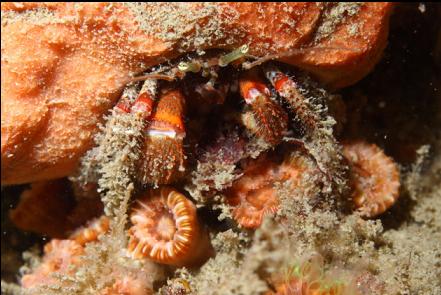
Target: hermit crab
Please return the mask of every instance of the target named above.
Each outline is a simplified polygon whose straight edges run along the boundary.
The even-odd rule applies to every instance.
[[[185,105],[198,94],[200,103],[206,104],[215,98],[217,104],[223,103],[230,92],[233,96],[235,85],[237,89],[234,98],[239,97],[242,113],[239,120],[251,136],[255,137],[272,147],[276,146],[288,132],[288,115],[281,104],[282,100],[295,118],[304,128],[306,133],[314,133],[321,123],[320,116],[301,93],[294,78],[271,64],[260,67],[242,71],[236,68],[228,69],[221,69],[238,61],[243,60],[248,51],[248,46],[244,45],[232,52],[209,58],[193,58],[188,61],[180,61],[176,67],[160,67],[161,72],[150,73],[133,80],[148,79],[143,85],[135,100],[131,102],[128,97],[124,96],[115,107],[120,112],[131,113],[146,120],[146,127],[143,133],[144,139],[144,145],[138,171],[138,180],[143,184],[156,186],[176,182],[185,173],[185,162],[184,141],[186,136],[185,117]],[[190,73],[208,77],[185,96],[179,85],[186,84],[185,80],[181,83],[176,79],[184,79]],[[149,79],[164,79],[170,82],[162,83],[162,89],[153,90],[158,83]],[[218,76],[228,74],[239,82],[223,79],[218,83]],[[248,63],[244,67],[251,67]],[[267,84],[263,78],[267,77]],[[192,83],[198,78],[193,78]]]

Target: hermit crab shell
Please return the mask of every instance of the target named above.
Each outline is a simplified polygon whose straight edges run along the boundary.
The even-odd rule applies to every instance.
[[[200,52],[213,48],[231,50],[246,44],[250,47],[249,54],[258,57],[268,56],[307,70],[328,86],[334,88],[346,86],[359,80],[371,70],[380,57],[386,42],[391,4],[383,3],[338,4],[334,3],[165,3],[132,4],[116,3],[2,3],[1,116],[1,180],[2,184],[16,184],[63,177],[73,173],[81,157],[93,144],[93,137],[103,116],[117,101],[123,88],[131,77],[167,60],[196,50]],[[336,19],[332,19],[333,11],[345,11]],[[28,17],[36,13],[45,16],[41,18]]]

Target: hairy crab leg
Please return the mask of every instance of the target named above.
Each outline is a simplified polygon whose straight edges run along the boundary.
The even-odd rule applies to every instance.
[[[157,80],[145,80],[140,92],[133,84],[125,88],[118,103],[114,107],[111,113],[106,119],[105,125],[101,127],[102,132],[95,139],[97,146],[87,152],[82,161],[81,173],[73,179],[79,186],[84,188],[92,183],[97,183],[98,191],[101,195],[102,200],[105,205],[104,210],[107,216],[115,216],[124,202],[128,201],[133,184],[132,175],[136,174],[142,146],[143,132],[148,124],[147,119],[151,116],[154,99],[156,96],[156,88]]]
[[[125,91],[124,91],[121,97],[115,106],[114,109],[124,113],[130,113],[131,106],[132,106],[134,101],[130,99],[129,94]]]
[[[155,110],[151,117],[151,122],[144,136],[144,146],[142,152],[142,158],[138,167],[138,180],[142,183],[157,186],[161,184],[168,184],[178,180],[185,170],[184,164],[185,158],[183,147],[183,140],[186,134],[183,119],[185,99],[180,90],[176,89],[168,89],[160,97]]]
[[[116,109],[125,113],[132,113],[140,115],[144,120],[148,120],[151,116],[155,101],[155,96],[157,85],[157,80],[145,80],[135,100],[132,101],[125,92],[123,94],[115,107]]]
[[[155,97],[157,85],[157,80],[145,80],[142,87],[130,110],[131,113],[139,114],[144,120],[148,120],[151,117],[155,101]]]
[[[266,71],[266,76],[280,96],[284,98],[291,107],[297,117],[301,123],[307,127],[307,132],[316,128],[320,119],[318,117],[310,108],[305,100],[304,96],[300,93],[297,85],[295,81],[290,78],[285,74],[276,68],[269,66]]]
[[[243,123],[252,133],[262,138],[267,142],[273,145],[277,145],[281,141],[283,136],[287,129],[288,123],[288,116],[282,108],[271,95],[269,88],[260,80],[255,71],[248,71],[241,76],[239,84],[241,96],[244,98],[245,102],[249,107],[243,116]]]
[[[134,101],[130,99],[129,95],[123,95],[118,103],[115,107],[116,110],[126,114],[130,113],[139,116],[144,120],[146,129],[144,136],[144,145],[141,152],[141,160],[138,165],[137,179],[140,183],[157,186],[161,184],[168,184],[173,182],[180,178],[185,170],[184,165],[185,156],[183,150],[183,140],[185,136],[185,129],[183,123],[183,112],[185,99],[181,93],[177,90],[169,91],[162,96],[157,104],[155,113],[153,110],[156,103],[154,99],[156,91],[157,79],[173,80],[174,79],[184,79],[186,72],[195,72],[212,73],[216,67],[223,67],[242,58],[248,52],[248,46],[244,45],[237,49],[224,55],[206,60],[195,59],[189,62],[181,62],[177,67],[175,73],[170,76],[161,74],[148,74],[132,79],[131,82],[140,81],[146,79],[137,97]]]
[[[267,78],[280,96],[284,98],[291,107],[301,124],[306,127],[304,131],[305,135],[304,146],[315,159],[319,168],[327,179],[325,189],[326,192],[337,191],[344,194],[348,189],[346,179],[348,169],[344,162],[341,147],[336,140],[332,133],[332,126],[327,126],[328,118],[321,118],[325,117],[321,110],[317,107],[309,102],[299,90],[297,83],[287,75],[275,67],[271,65],[266,67],[265,73]],[[319,104],[327,103],[324,101]]]

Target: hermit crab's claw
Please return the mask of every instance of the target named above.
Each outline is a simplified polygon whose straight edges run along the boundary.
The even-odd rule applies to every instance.
[[[161,184],[168,184],[176,181],[182,176],[185,169],[184,167],[185,157],[183,150],[183,140],[185,136],[185,131],[183,123],[184,101],[184,97],[178,89],[165,91],[160,97],[156,109],[151,119],[151,123],[146,131],[144,139],[144,145],[138,173],[138,180],[142,183],[157,186]]]
[[[282,108],[271,96],[271,92],[266,86],[258,77],[254,71],[245,72],[240,79],[240,92],[248,107],[243,116],[243,123],[250,131],[252,133],[263,139],[267,142],[273,145],[278,144],[281,140],[285,131],[287,130],[288,117]]]
[[[114,108],[120,112],[127,113],[131,113],[141,117],[145,120],[147,120],[151,117],[155,100],[157,87],[157,80],[148,79],[143,83],[141,88],[135,99],[131,98],[131,93],[129,93],[133,90],[129,87],[125,89],[121,97]]]
[[[141,116],[144,120],[148,120],[152,116],[153,106],[155,102],[156,93],[157,89],[157,80],[146,80],[143,84],[141,89],[137,97],[131,106],[130,111],[138,116]]]

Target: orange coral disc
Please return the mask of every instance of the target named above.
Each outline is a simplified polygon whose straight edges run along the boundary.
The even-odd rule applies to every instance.
[[[292,186],[297,186],[301,180],[303,174],[307,171],[314,173],[320,173],[317,167],[310,158],[299,152],[294,152],[286,156],[282,164],[278,168],[278,180],[283,181],[290,181]]]
[[[183,195],[172,188],[168,187],[161,188],[147,191],[137,202],[131,213],[130,218],[133,225],[129,230],[129,234],[130,238],[128,246],[128,250],[132,257],[137,258],[141,258],[146,257],[160,263],[180,266],[185,265],[187,266],[196,264],[205,259],[209,253],[210,245],[207,233],[202,231],[197,218],[195,205]]]
[[[248,163],[244,170],[244,174],[237,180],[233,184],[225,193],[228,204],[234,207],[233,212],[233,217],[242,227],[255,229],[260,226],[265,215],[273,214],[277,212],[279,204],[279,200],[274,185],[281,182],[287,182],[291,187],[295,187],[299,185],[303,174],[308,170],[318,169],[312,165],[302,153],[294,152],[288,156],[280,164],[264,156],[255,161]]]
[[[258,228],[262,222],[263,217],[268,214],[275,213],[277,210],[279,202],[274,189],[273,184],[276,179],[276,173],[277,167],[275,163],[265,158],[260,158],[255,162],[251,163],[245,168],[243,176],[233,183],[233,185],[224,193],[227,197],[227,201],[230,205],[236,207],[233,211],[233,218],[242,226],[248,228]]]
[[[97,240],[100,235],[105,233],[109,230],[110,226],[110,222],[108,217],[104,216],[93,220],[87,225],[89,226],[78,229],[72,233],[69,239],[73,240],[83,246],[87,243]]]
[[[64,274],[73,272],[71,265],[78,265],[81,256],[84,252],[84,248],[76,242],[71,240],[60,240],[54,239],[44,246],[44,254],[42,262],[31,274],[24,275],[21,280],[21,283],[24,288],[33,288],[42,285],[48,285],[55,282],[56,278],[54,277],[54,273]]]
[[[321,255],[315,254],[306,260],[303,258],[280,273],[273,273],[269,281],[274,287],[274,291],[268,291],[264,295],[342,295],[349,294],[353,295],[370,294],[381,294],[379,293],[361,293],[355,280],[354,271],[325,266],[324,260]]]
[[[265,295],[339,295],[350,294],[357,295],[360,293],[350,293],[346,290],[345,286],[336,284],[336,285],[327,288],[323,286],[318,282],[309,282],[296,278],[295,278],[284,284],[276,286],[276,293],[270,292]]]
[[[399,178],[399,171],[396,163],[381,150],[378,146],[361,141],[350,143],[345,143],[343,150],[344,155],[347,159],[351,168],[351,174],[353,189],[352,197],[354,205],[363,216],[370,217],[374,217],[384,212],[392,206],[399,196],[399,189],[400,185]]]
[[[233,184],[230,188],[225,191],[228,204],[234,207],[233,212],[233,217],[242,227],[255,229],[260,226],[264,217],[270,214],[274,214],[278,211],[279,201],[275,186],[276,183],[286,183],[292,188],[298,187],[301,183],[304,173],[320,173],[317,168],[309,159],[299,152],[293,152],[284,158],[283,163],[278,163],[266,156],[261,157],[254,161],[248,163],[244,169],[243,175],[237,180]]]

